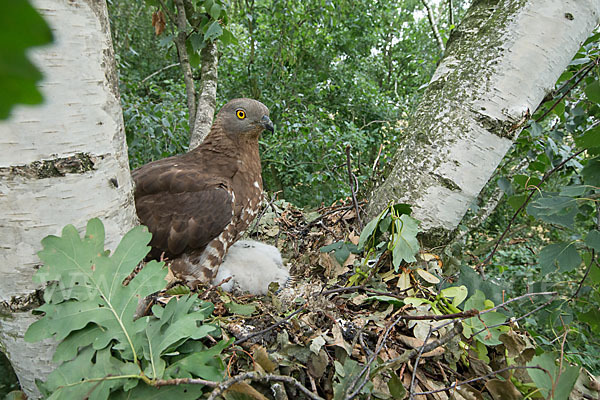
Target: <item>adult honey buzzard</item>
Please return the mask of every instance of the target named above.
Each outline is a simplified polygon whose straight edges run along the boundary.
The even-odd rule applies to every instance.
[[[256,100],[241,98],[232,100],[219,111],[209,134],[201,145],[187,153],[152,162],[134,170],[132,174],[135,184],[135,202],[138,215],[142,224],[148,227],[153,236],[150,244],[153,248],[151,255],[156,258],[163,252],[173,260],[171,267],[174,273],[192,285],[198,281],[209,282],[214,279],[228,249],[243,234],[258,212],[262,197],[262,182],[258,143],[259,136],[264,129],[274,131],[267,107]]]

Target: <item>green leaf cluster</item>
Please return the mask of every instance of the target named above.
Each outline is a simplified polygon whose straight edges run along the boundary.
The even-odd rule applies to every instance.
[[[419,243],[417,239],[418,229],[418,221],[410,217],[411,209],[409,205],[405,204],[398,204],[394,205],[390,205],[366,225],[360,235],[358,247],[368,253],[373,252],[381,251],[386,249],[392,251],[392,264],[397,272],[402,262],[412,262],[416,261],[415,256],[419,249]]]
[[[274,133],[264,134],[260,140],[264,187],[271,192],[282,190],[282,196],[295,204],[317,206],[350,195],[347,173],[340,165],[345,165],[347,144],[352,144],[352,169],[359,182],[359,188],[366,193],[370,184],[391,164],[397,142],[402,139],[405,122],[434,70],[440,55],[426,17],[415,19],[414,11],[423,7],[419,1],[410,0],[377,2],[377,13],[371,13],[373,3],[365,0],[315,1],[289,0],[285,2],[266,0],[214,3],[208,8],[203,0],[194,0],[194,10],[186,14],[209,19],[199,25],[188,21],[187,40],[192,63],[196,63],[207,33],[219,31],[212,11],[214,4],[222,6],[219,26],[224,31],[218,40],[227,46],[220,46],[217,109],[234,97],[256,98],[269,107],[276,129]],[[185,94],[179,67],[163,68],[178,62],[171,29],[156,39],[149,21],[159,2],[148,4],[142,0],[109,0],[109,13],[120,70],[121,90],[124,111],[136,117],[124,119],[129,142],[139,144],[128,149],[133,167],[184,150],[173,143],[187,143],[188,129],[185,96],[179,101],[163,100],[164,93]],[[169,120],[168,127],[151,117],[155,111]],[[443,36],[450,34],[444,18],[438,22]],[[462,12],[462,3],[454,2],[457,18]],[[155,72],[159,73],[143,83],[139,82]],[[439,7],[445,11],[448,3],[442,2]],[[169,0],[165,4],[174,10]]]
[[[510,296],[519,295],[527,291],[557,291],[561,296],[546,308],[525,320],[525,325],[540,344],[548,351],[564,351],[567,360],[587,367],[596,373],[600,370],[599,356],[600,348],[593,339],[600,325],[600,274],[597,267],[600,230],[598,202],[600,195],[600,83],[600,70],[597,62],[600,55],[600,33],[595,33],[583,45],[567,69],[560,77],[550,100],[543,103],[533,115],[532,120],[516,141],[514,149],[501,171],[498,185],[508,197],[506,206],[501,206],[485,226],[484,235],[499,236],[514,214],[532,194],[523,214],[515,216],[513,226],[524,228],[526,244],[505,246],[497,251],[495,256],[496,270],[491,272]],[[569,333],[564,349],[558,349],[556,337],[562,335],[566,329]],[[527,167],[518,167],[523,161]],[[534,308],[526,305],[524,311]]]
[[[39,283],[50,282],[44,294],[45,304],[37,309],[43,316],[29,327],[25,336],[26,341],[37,341],[52,337],[59,342],[53,360],[60,364],[39,387],[50,398],[80,398],[105,399],[109,396],[117,398],[144,398],[151,393],[196,398],[204,392],[201,385],[164,386],[154,387],[161,379],[196,377],[212,380],[221,380],[224,366],[217,356],[228,343],[223,341],[208,350],[199,340],[210,334],[219,335],[219,329],[205,322],[214,308],[211,303],[199,302],[195,296],[172,297],[165,307],[154,305],[152,315],[134,319],[138,303],[147,296],[164,288],[166,272],[162,262],[151,261],[125,286],[123,281],[148,253],[151,235],[144,226],[136,227],[126,234],[112,255],[104,249],[105,234],[103,225],[99,219],[93,219],[88,222],[84,238],[72,225],[65,226],[60,237],[48,236],[42,242],[43,250],[38,254],[44,265],[33,278]]]

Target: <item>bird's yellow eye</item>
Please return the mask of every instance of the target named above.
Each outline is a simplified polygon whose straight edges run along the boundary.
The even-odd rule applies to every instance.
[[[246,114],[244,110],[237,110],[236,113],[237,117],[241,120],[246,118]]]

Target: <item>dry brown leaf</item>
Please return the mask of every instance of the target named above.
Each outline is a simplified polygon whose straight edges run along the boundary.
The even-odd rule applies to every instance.
[[[521,393],[514,385],[511,381],[504,381],[497,379],[490,379],[485,385],[485,386],[495,400],[517,400],[523,398],[523,396]]]
[[[334,257],[329,254],[325,253],[321,253],[319,256],[319,262],[318,260],[319,265],[325,269],[324,275],[330,279],[335,278],[351,270],[347,267],[341,266]]]
[[[340,347],[345,350],[348,355],[352,355],[352,349],[348,343],[344,340],[342,332],[340,327],[338,323],[334,323],[332,327],[333,342],[330,344]]]
[[[346,260],[343,265],[345,267],[349,267],[354,265],[354,262],[356,258],[356,255],[352,253],[351,253]]]
[[[235,393],[240,394],[246,398],[254,400],[269,400],[264,395],[259,392],[250,385],[244,382],[238,382],[229,387],[225,392],[226,394],[231,393]]]
[[[277,365],[270,359],[268,354],[266,350],[263,346],[258,345],[254,347],[253,355],[254,359],[266,372],[271,373],[276,369]]]
[[[349,241],[355,245],[358,245],[359,241],[359,235],[355,235],[357,234],[353,231],[349,234],[348,239]]]
[[[160,36],[164,31],[166,26],[166,20],[164,15],[162,11],[158,10],[152,14],[152,26],[154,27],[156,36]]]

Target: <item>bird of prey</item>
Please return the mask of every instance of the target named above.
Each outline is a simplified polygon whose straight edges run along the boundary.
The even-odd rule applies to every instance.
[[[262,197],[262,182],[258,143],[259,134],[264,130],[274,131],[267,107],[256,100],[241,98],[229,101],[218,113],[210,132],[202,144],[187,153],[152,162],[134,170],[132,174],[135,184],[135,202],[138,215],[142,224],[148,227],[153,236],[150,244],[153,248],[151,255],[156,258],[163,252],[173,260],[171,267],[174,273],[192,285],[199,282],[210,282],[215,278],[225,255],[233,243],[238,240],[258,213]]]

